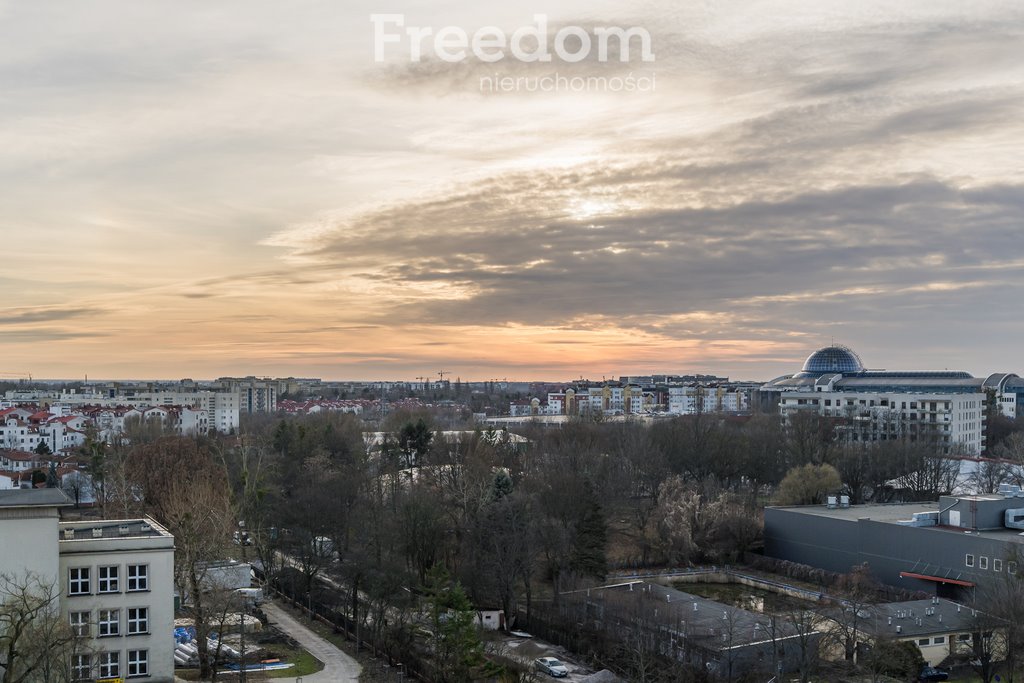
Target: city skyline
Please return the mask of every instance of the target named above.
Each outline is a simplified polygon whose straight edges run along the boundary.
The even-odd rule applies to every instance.
[[[765,380],[795,371],[809,353],[833,341],[855,348],[869,368],[1024,372],[1017,341],[1024,331],[1018,312],[1024,289],[1024,166],[1024,66],[1018,60],[1024,9],[1008,2],[813,3],[782,1],[671,4],[660,2],[439,3],[354,1],[345,3],[103,3],[0,3],[0,145],[0,235],[5,243],[0,285],[0,374],[113,379],[255,375],[408,380],[443,369],[450,378],[566,381],[583,376],[706,373]],[[409,26],[499,27],[509,35],[544,11],[551,27],[639,26],[651,35],[654,61],[451,62],[432,56],[413,63],[399,44],[375,61],[373,14],[403,12]],[[483,92],[481,78],[537,78],[557,73],[567,78],[657,76],[649,92]]]

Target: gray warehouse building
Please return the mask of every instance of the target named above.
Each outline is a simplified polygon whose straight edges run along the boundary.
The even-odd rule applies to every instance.
[[[879,581],[911,590],[927,591],[943,597],[962,599],[968,597],[975,586],[997,579],[1003,572],[1016,573],[1016,556],[1024,550],[1024,494],[1017,487],[1003,486],[1000,493],[980,496],[942,496],[938,502],[860,505],[852,506],[826,505],[765,508],[765,553],[772,557],[842,573],[865,562]]]

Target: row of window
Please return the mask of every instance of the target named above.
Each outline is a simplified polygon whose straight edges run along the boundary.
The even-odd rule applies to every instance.
[[[92,567],[73,567],[68,569],[68,596],[92,594]],[[97,567],[96,593],[121,593],[120,566],[114,565]],[[142,564],[131,564],[126,566],[126,581],[125,592],[136,592],[149,590],[148,577],[149,579],[148,565]]]
[[[121,609],[99,609],[96,624],[98,637],[111,637],[121,635]],[[126,617],[126,635],[140,635],[149,633],[149,616],[147,607],[133,607],[125,609]],[[69,623],[75,635],[82,637],[91,637],[92,617],[91,611],[74,611],[69,613]]]
[[[114,679],[122,677],[122,666],[121,651],[107,651],[93,654],[80,654],[72,656],[72,675],[74,681],[91,681],[96,678],[105,679]],[[148,649],[127,650],[125,661],[125,675],[127,678],[149,676],[148,659]]]
[[[842,406],[850,407],[857,406],[876,407],[876,399],[844,399],[836,398],[835,403],[836,408]],[[938,402],[920,402],[920,409],[931,412],[950,411],[951,405],[949,401],[942,402],[942,408],[938,408]],[[808,400],[812,405],[818,405],[818,399],[798,399],[797,403],[801,405],[806,405]],[[878,407],[890,407],[890,403],[889,399],[880,399],[878,403]],[[919,410],[918,402],[909,402],[909,408],[913,410]],[[824,399],[824,406],[833,406],[833,399]],[[908,410],[908,403],[903,400],[900,410]],[[896,401],[892,401],[892,408],[896,408]]]
[[[922,646],[945,644],[946,642],[946,636],[937,636],[933,638],[921,638],[917,640],[917,645]]]
[[[977,568],[983,570],[989,569],[989,558],[986,556],[978,556]],[[999,572],[1003,572],[1003,560],[996,558],[992,560],[992,571]],[[965,559],[965,566],[975,568],[975,556],[972,554],[966,554]],[[1016,562],[1010,561],[1006,563],[1007,565],[1007,572],[1012,575],[1017,573],[1017,566]]]

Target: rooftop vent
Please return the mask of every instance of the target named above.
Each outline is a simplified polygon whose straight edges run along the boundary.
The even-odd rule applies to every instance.
[[[827,496],[827,509],[835,509],[837,506],[837,496]]]
[[[146,523],[142,523],[140,526],[140,531],[144,533],[151,531],[152,529],[151,525],[150,525]]]
[[[65,528],[63,531],[65,540],[73,540],[75,537],[75,530],[72,528]]]
[[[98,527],[92,529],[92,537],[95,538],[101,538],[103,535],[103,529]]]
[[[129,535],[130,531],[130,527],[126,524],[121,524],[118,528],[118,532],[120,536],[125,536]]]

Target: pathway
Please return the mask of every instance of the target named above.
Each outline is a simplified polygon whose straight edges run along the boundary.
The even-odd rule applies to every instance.
[[[322,671],[302,677],[303,683],[334,683],[342,681],[357,681],[361,670],[361,665],[354,659],[328,641],[318,635],[275,603],[265,602],[261,606],[270,623],[285,632],[326,666]]]

